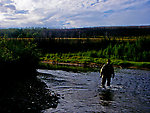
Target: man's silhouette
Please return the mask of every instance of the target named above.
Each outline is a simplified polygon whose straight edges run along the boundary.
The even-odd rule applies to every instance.
[[[102,80],[101,84],[104,89],[105,87],[106,79],[107,81],[107,86],[110,86],[111,78],[112,77],[114,78],[115,73],[114,75],[114,69],[112,65],[109,63],[111,62],[109,58],[106,65],[105,63],[101,69],[100,74],[100,78],[101,76]],[[112,76],[112,75],[113,75],[114,76]]]

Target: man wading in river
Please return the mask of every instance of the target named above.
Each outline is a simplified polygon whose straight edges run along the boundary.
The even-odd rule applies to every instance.
[[[114,69],[112,65],[109,63],[111,62],[109,58],[106,65],[105,63],[101,69],[100,74],[100,78],[101,76],[102,80],[101,84],[104,89],[105,87],[105,83],[107,79],[107,86],[109,86],[110,88],[111,77],[115,78],[114,77],[115,73],[114,75]],[[112,75],[113,75],[113,76],[112,77]]]

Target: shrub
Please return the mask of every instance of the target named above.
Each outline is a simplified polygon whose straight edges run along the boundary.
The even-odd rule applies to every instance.
[[[29,76],[33,74],[30,73],[35,73],[39,62],[40,55],[36,47],[36,46],[37,45],[32,42],[24,41],[10,40],[0,39],[0,65],[1,73],[2,73],[7,76],[4,77],[9,77],[6,75],[13,75],[14,79],[16,75],[17,79],[18,77],[19,79],[20,75]],[[24,76],[20,76],[22,77]]]

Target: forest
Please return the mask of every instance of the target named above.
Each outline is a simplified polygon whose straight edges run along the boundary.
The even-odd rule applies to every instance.
[[[99,27],[85,28],[81,28],[63,29],[59,29],[41,28],[16,28],[4,29],[0,29],[0,37],[5,38],[40,38],[102,38],[107,36],[118,37],[126,37],[141,36],[145,36],[150,35],[150,26],[119,26],[113,27],[113,26],[111,27]]]

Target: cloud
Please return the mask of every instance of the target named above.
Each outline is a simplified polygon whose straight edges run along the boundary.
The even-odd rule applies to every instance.
[[[28,14],[28,10],[16,10],[15,13],[18,14]]]
[[[12,10],[16,10],[16,7],[13,5],[5,5],[4,7],[9,9]]]
[[[0,27],[13,27],[11,26],[18,27],[66,27],[87,27],[91,26],[112,25],[125,25],[138,24],[136,25],[143,24],[150,24],[149,19],[150,16],[148,12],[149,12],[150,0],[0,0],[0,23],[5,22]]]

